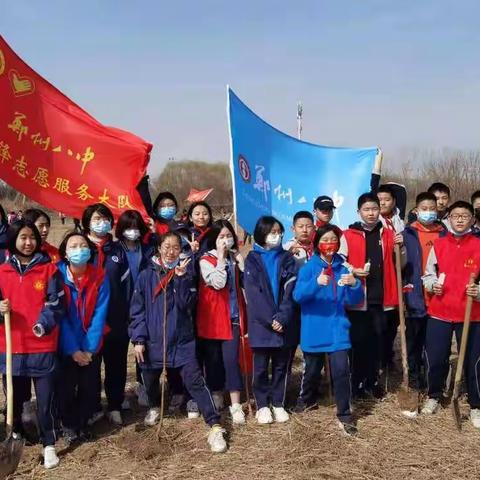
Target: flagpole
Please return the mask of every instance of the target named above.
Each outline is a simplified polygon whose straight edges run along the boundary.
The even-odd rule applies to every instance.
[[[297,137],[300,141],[302,137],[303,123],[303,106],[302,104],[299,100],[297,103]]]

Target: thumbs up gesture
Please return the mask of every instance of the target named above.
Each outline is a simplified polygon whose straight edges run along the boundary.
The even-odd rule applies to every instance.
[[[324,273],[324,269],[322,269],[322,271],[318,277],[317,278],[317,282],[319,286],[326,286],[329,284],[330,278],[329,276]]]

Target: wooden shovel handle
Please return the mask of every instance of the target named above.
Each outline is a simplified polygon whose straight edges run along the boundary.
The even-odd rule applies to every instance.
[[[6,369],[7,391],[7,436],[12,433],[13,423],[13,386],[12,363],[12,353],[11,330],[11,319],[10,312],[4,313],[5,340],[6,338]]]
[[[469,329],[470,325],[471,313],[473,302],[473,297],[467,296],[463,327],[460,348],[455,377],[455,381],[453,397],[458,396],[458,391],[457,391],[462,378],[464,361],[465,357],[468,340]],[[475,283],[475,274],[471,272],[469,280],[469,284]]]
[[[401,254],[400,247],[397,243],[394,248],[395,252],[395,260],[397,283],[397,287],[399,306],[400,333],[401,353],[402,361],[403,383],[405,388],[408,388],[408,364],[407,355],[406,332],[406,326],[404,310],[403,290],[401,266]]]

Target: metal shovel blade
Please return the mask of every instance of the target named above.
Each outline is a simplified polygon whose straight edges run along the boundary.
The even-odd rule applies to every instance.
[[[0,479],[4,479],[16,471],[22,455],[24,444],[24,439],[16,439],[10,436],[0,444]]]

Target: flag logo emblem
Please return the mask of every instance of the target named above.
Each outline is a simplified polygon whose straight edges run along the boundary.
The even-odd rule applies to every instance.
[[[251,175],[250,170],[250,168],[247,160],[243,155],[239,155],[238,164],[240,172],[242,179],[246,182],[250,182]]]

